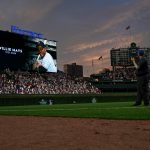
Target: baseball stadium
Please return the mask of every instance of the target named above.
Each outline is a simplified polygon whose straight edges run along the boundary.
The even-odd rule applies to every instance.
[[[131,60],[131,57],[137,57],[138,50],[141,49],[144,51],[149,66],[150,64],[150,48],[140,47],[133,42],[127,47],[114,49],[113,47],[110,51],[110,58],[112,69],[105,69],[97,74],[93,74],[88,78],[73,76],[71,76],[62,71],[57,67],[57,72],[41,72],[32,69],[33,62],[35,61],[38,56],[38,52],[36,48],[37,43],[41,41],[46,45],[47,51],[52,57],[56,66],[57,66],[57,41],[44,39],[41,34],[20,30],[17,27],[13,26],[11,32],[7,31],[0,31],[0,109],[0,124],[5,121],[5,125],[0,125],[1,130],[0,135],[0,150],[15,150],[19,149],[24,150],[54,149],[69,150],[78,150],[119,149],[149,149],[149,144],[150,140],[149,136],[150,130],[149,124],[150,116],[150,108],[142,103],[140,106],[132,107],[137,97],[137,87],[136,70]],[[12,128],[12,133],[7,132],[7,128]],[[67,147],[64,146],[63,140],[67,143]],[[14,141],[18,141],[19,144],[15,145]],[[112,144],[111,149],[109,144],[111,140]],[[136,133],[138,138],[133,137]]]

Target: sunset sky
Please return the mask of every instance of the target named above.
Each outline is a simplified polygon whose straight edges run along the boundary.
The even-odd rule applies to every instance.
[[[150,47],[150,0],[0,0],[0,30],[10,30],[12,24],[22,29],[29,30],[36,32],[42,33],[46,39],[50,40],[54,40],[58,41],[57,45],[58,65],[58,70],[63,70],[63,65],[69,63],[73,63],[75,62],[80,65],[83,65],[84,69],[84,76],[88,76],[92,73],[96,73],[105,68],[110,68],[110,49],[112,48],[125,47],[129,46],[132,41],[136,42],[138,46],[143,47]],[[98,58],[101,56],[104,58],[99,61]],[[129,26],[131,27],[128,30],[125,28]],[[94,64],[92,69],[92,59]]]

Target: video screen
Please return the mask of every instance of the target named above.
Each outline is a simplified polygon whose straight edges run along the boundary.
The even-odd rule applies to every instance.
[[[43,67],[45,70],[45,72],[57,72],[57,60],[56,45],[56,41],[51,41],[43,39],[27,36],[9,32],[5,31],[0,31],[0,69],[4,69],[8,68],[12,70],[34,71],[36,71],[40,72],[40,69],[38,69]],[[38,50],[36,47],[36,46],[39,41],[42,41],[46,46],[46,52],[44,56],[45,57],[40,57],[39,51]],[[40,67],[34,68],[34,64],[37,62],[38,62]]]

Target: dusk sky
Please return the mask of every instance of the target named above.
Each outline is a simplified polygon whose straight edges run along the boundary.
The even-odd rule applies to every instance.
[[[134,41],[138,46],[143,47],[150,47],[150,0],[0,0],[0,30],[10,30],[12,24],[22,29],[42,33],[46,39],[50,40],[54,40],[58,41],[57,45],[58,67],[59,70],[63,70],[63,65],[66,64],[75,62],[80,65],[83,65],[84,69],[84,76],[88,76],[93,73],[96,73],[104,68],[110,68],[110,49],[115,48],[122,47],[126,47],[130,45],[130,43]],[[98,61],[98,59],[101,55],[104,58]],[[126,26],[130,26],[130,29],[126,30]],[[94,65],[92,69],[92,59],[94,63]]]

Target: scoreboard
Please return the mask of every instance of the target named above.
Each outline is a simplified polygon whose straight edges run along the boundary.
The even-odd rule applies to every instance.
[[[7,31],[0,31],[0,70],[8,68],[12,70],[18,70],[18,69],[27,71],[28,70],[32,70],[32,67],[33,63],[37,57],[38,56],[38,52],[36,48],[36,46],[37,42],[41,41],[45,44],[47,48],[47,52],[50,53],[54,60],[56,67],[57,65],[57,54],[56,49],[57,51],[56,41],[52,40],[49,40],[37,37],[34,37],[26,35],[19,34]]]
[[[137,57],[138,53],[138,51],[139,49],[144,51],[146,59],[148,60],[149,66],[150,64],[150,48],[142,48],[136,47],[136,44],[135,43],[131,43],[131,46],[128,48],[124,48],[112,49],[110,50],[111,66],[133,66],[133,64],[131,60],[131,57]]]

